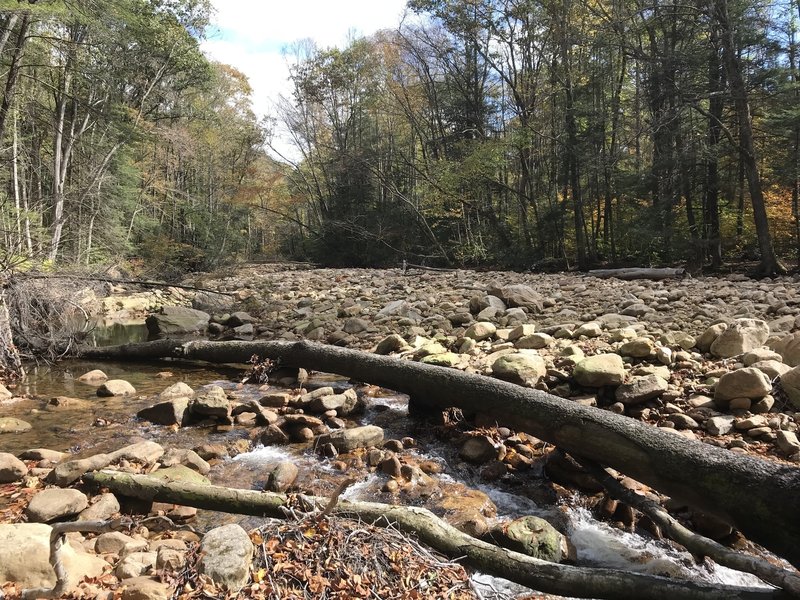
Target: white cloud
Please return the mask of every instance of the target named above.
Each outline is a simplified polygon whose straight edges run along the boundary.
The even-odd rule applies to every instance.
[[[271,115],[280,94],[289,96],[288,68],[282,50],[297,41],[310,38],[320,47],[344,46],[350,35],[369,35],[380,29],[398,27],[405,5],[405,0],[212,0],[216,10],[215,27],[210,30],[208,39],[203,44],[204,51],[212,59],[235,67],[247,76],[253,89],[253,105],[257,115]],[[278,140],[276,144],[283,152],[290,151],[287,144]]]

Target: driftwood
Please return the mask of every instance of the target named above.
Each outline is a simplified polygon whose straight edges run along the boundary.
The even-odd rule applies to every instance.
[[[630,573],[616,570],[587,568],[550,563],[479,540],[461,532],[443,521],[426,509],[417,507],[395,506],[380,503],[339,500],[330,511],[334,516],[351,516],[383,526],[392,525],[406,532],[416,534],[422,542],[452,558],[460,558],[476,569],[546,593],[583,597],[617,599],[693,599],[724,600],[780,598],[785,596],[779,589],[756,589],[679,581],[660,577]],[[182,504],[204,509],[284,519],[294,514],[292,495],[187,483],[167,482],[153,477],[109,471],[102,471],[85,476],[89,481],[109,489],[115,493],[145,500]],[[306,504],[321,506],[330,501],[325,498],[303,497]]]
[[[118,360],[141,360],[170,357],[219,363],[247,361],[254,354],[280,360],[283,365],[301,366],[320,371],[339,374],[409,394],[414,406],[440,410],[453,406],[461,408],[466,414],[485,413],[497,421],[550,442],[570,453],[613,468],[678,500],[730,523],[751,539],[790,561],[796,566],[800,563],[800,472],[797,467],[743,455],[686,438],[611,412],[585,406],[535,390],[487,377],[395,358],[308,342],[190,342],[182,344],[168,339],[154,342],[84,350],[84,358],[112,358]]]
[[[686,273],[685,269],[679,268],[621,268],[617,269],[606,269],[590,270],[587,275],[603,279],[614,278],[625,280],[647,279],[658,280],[683,277]]]

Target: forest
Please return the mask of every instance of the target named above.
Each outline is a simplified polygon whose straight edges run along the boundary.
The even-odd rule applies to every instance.
[[[248,79],[232,66],[211,62],[199,48],[215,17],[207,0],[6,0],[0,4],[0,218],[4,266],[117,265],[167,278],[240,260],[277,256],[345,266],[397,266],[402,260],[434,266],[494,266],[547,270],[612,265],[686,265],[691,270],[718,269],[728,262],[753,261],[764,276],[781,272],[796,262],[800,247],[800,103],[797,1],[712,0],[697,2],[622,0],[411,0],[398,28],[351,40],[344,48],[320,48],[305,40],[286,49],[293,91],[273,108],[253,107]],[[290,137],[292,151],[266,152],[278,134]]]

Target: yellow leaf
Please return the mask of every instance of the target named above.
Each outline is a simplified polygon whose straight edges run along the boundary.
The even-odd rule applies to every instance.
[[[267,575],[267,570],[263,568],[260,568],[262,569],[258,569],[253,575],[253,578],[256,583],[259,583],[264,580],[264,579]]]
[[[308,538],[311,538],[315,536],[317,532],[315,528],[311,527],[305,530],[303,535]]]

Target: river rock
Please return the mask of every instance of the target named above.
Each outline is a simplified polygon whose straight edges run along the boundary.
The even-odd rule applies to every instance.
[[[121,532],[115,531],[100,534],[96,539],[94,549],[97,554],[115,554],[120,555],[132,552],[139,552],[147,550],[148,545],[146,541],[141,539],[135,539]]]
[[[651,355],[654,351],[655,347],[653,342],[651,339],[643,337],[637,337],[622,344],[619,350],[620,355],[635,358],[645,358]]]
[[[526,336],[530,336],[536,333],[534,324],[522,324],[517,326],[512,329],[508,336],[508,341],[514,342],[515,341]]]
[[[19,433],[30,430],[32,426],[28,422],[12,417],[0,417],[0,434],[7,433]]]
[[[56,581],[55,573],[49,562],[51,526],[40,523],[19,523],[15,524],[0,524],[0,585],[6,582],[15,582],[23,588],[52,588]],[[93,578],[101,576],[107,563],[97,556],[77,551],[68,543],[62,547],[60,556],[67,572],[67,590],[73,590],[84,577]]]
[[[763,360],[751,364],[750,366],[763,372],[772,380],[783,375],[793,368],[777,360]]]
[[[795,410],[800,410],[800,366],[796,366],[780,376],[780,385]]]
[[[104,493],[94,498],[94,502],[80,513],[77,520],[82,521],[99,521],[108,520],[120,511],[120,506],[116,496],[112,493]]]
[[[179,482],[203,485],[208,485],[211,483],[209,479],[197,471],[185,465],[179,464],[164,468],[151,472],[149,476],[169,482]]]
[[[96,392],[98,396],[106,397],[117,396],[124,396],[135,395],[136,391],[133,385],[126,381],[119,379],[107,380],[99,386]]]
[[[191,413],[198,415],[224,419],[230,417],[231,413],[231,409],[230,402],[223,388],[215,385],[211,385],[206,389],[196,392],[195,397],[190,406]]]
[[[727,323],[718,323],[708,327],[696,340],[695,343],[696,347],[702,352],[709,352],[711,346],[716,340],[728,327]]]
[[[118,579],[134,578],[144,575],[156,566],[157,552],[141,551],[128,553],[119,561],[115,569],[115,574]]]
[[[742,359],[744,366],[748,367],[753,365],[754,363],[764,361],[777,361],[782,362],[782,358],[779,353],[767,347],[759,347],[745,353]]]
[[[573,372],[573,376],[576,382],[580,385],[588,387],[615,386],[622,384],[625,378],[625,371],[624,364],[621,357],[616,354],[599,354],[581,360],[576,366]]]
[[[236,311],[231,314],[225,323],[229,327],[236,328],[254,323],[256,319],[248,313],[244,311]]]
[[[122,590],[121,600],[169,600],[172,596],[172,591],[170,586],[153,578],[144,576],[125,578],[119,583]]]
[[[602,325],[598,322],[592,321],[581,325],[572,333],[572,337],[578,339],[582,337],[594,338],[602,335]]]
[[[25,512],[29,521],[33,522],[46,523],[69,516],[77,515],[88,506],[88,497],[78,490],[71,489],[47,488],[33,496]]]
[[[781,355],[784,363],[792,367],[800,366],[800,331],[793,333],[785,336],[771,345],[772,349]]]
[[[537,354],[526,352],[519,352],[511,354],[507,354],[500,357],[492,364],[491,368],[493,375],[501,379],[519,383],[529,386],[534,386],[541,378],[545,376],[547,369],[544,359]]]
[[[792,455],[800,451],[800,442],[796,433],[791,431],[779,430],[776,436],[776,444],[781,451],[788,455]]]
[[[284,492],[291,488],[298,477],[299,471],[298,467],[292,461],[282,461],[273,468],[269,473],[265,488],[266,490],[274,492]]]
[[[484,435],[468,438],[460,448],[459,455],[465,461],[477,464],[482,464],[492,460],[500,459],[505,453],[503,445],[495,442],[492,438]]]
[[[375,318],[380,319],[388,317],[394,317],[398,316],[400,317],[419,316],[418,314],[414,315],[414,312],[410,304],[404,300],[397,300],[389,303],[376,313]]]
[[[207,575],[217,584],[228,591],[235,594],[246,584],[249,578],[250,566],[254,550],[253,545],[246,531],[237,524],[231,524],[213,529],[204,535],[200,545],[200,559],[197,564],[198,571]]]
[[[627,405],[636,405],[658,397],[664,393],[669,387],[668,382],[658,375],[649,375],[645,376],[632,378],[628,383],[621,384],[615,391],[615,396],[616,400]]]
[[[140,410],[136,415],[141,419],[160,425],[168,426],[175,425],[185,425],[187,421],[188,415],[187,409],[190,401],[188,397],[180,397],[169,400],[160,402],[150,407]]]
[[[208,462],[201,458],[194,450],[171,448],[165,452],[159,461],[163,467],[172,467],[178,465],[184,465],[196,471],[202,475],[207,475],[211,468]]]
[[[185,307],[171,306],[164,306],[159,313],[149,315],[145,321],[149,332],[153,336],[197,333],[205,331],[210,321],[210,315],[202,311]]]
[[[722,358],[729,358],[747,352],[764,344],[769,336],[769,327],[765,321],[757,319],[742,318],[736,320],[716,338],[710,346],[711,355]]]
[[[44,407],[45,410],[50,411],[85,409],[84,410],[91,408],[91,403],[88,401],[83,399],[66,396],[58,396],[50,399]]]
[[[705,429],[712,435],[717,436],[727,435],[733,428],[735,417],[731,415],[721,415],[707,419],[704,424]]]
[[[538,332],[533,334],[524,336],[519,338],[514,341],[514,344],[517,349],[541,349],[549,347],[555,343],[555,339],[551,336],[542,332]]]
[[[364,448],[372,446],[380,446],[384,438],[384,433],[382,428],[372,425],[368,425],[349,429],[344,429],[336,430],[319,437],[319,446],[329,443],[333,445],[339,453],[349,452],[358,448]]]
[[[164,390],[158,395],[159,399],[164,401],[179,398],[192,398],[194,395],[194,390],[187,384],[183,382],[177,382]]]
[[[67,455],[66,453],[48,449],[40,448],[26,450],[18,455],[21,460],[46,461],[53,463],[57,463],[63,460]]]
[[[452,368],[459,366],[462,363],[460,355],[452,352],[444,352],[446,353],[432,355],[424,357],[420,362],[431,365]]]
[[[94,384],[94,385],[102,383],[106,381],[108,377],[103,371],[98,369],[94,369],[78,377],[78,381],[89,384]]]
[[[396,352],[406,350],[410,347],[403,337],[397,334],[392,334],[380,340],[374,353],[381,355],[387,355]]]
[[[24,463],[12,454],[8,453],[0,453],[0,483],[6,483],[15,482],[21,480],[24,476],[28,474],[28,468]]]
[[[523,553],[536,558],[550,562],[561,562],[563,555],[562,549],[567,545],[563,536],[549,523],[543,519],[532,515],[516,519],[494,531],[494,535],[500,545],[515,551]]]
[[[464,334],[464,337],[473,339],[477,341],[485,340],[491,338],[496,332],[496,326],[490,322],[481,321],[474,323],[468,328]]]
[[[543,297],[530,286],[523,284],[500,285],[495,283],[489,286],[488,293],[499,298],[509,307],[515,307],[526,308],[532,312],[541,312],[543,307]]]
[[[740,398],[759,399],[770,393],[772,386],[771,380],[761,371],[752,367],[747,367],[728,372],[721,376],[716,386],[714,396],[715,403],[723,408],[727,406],[731,399]]]

